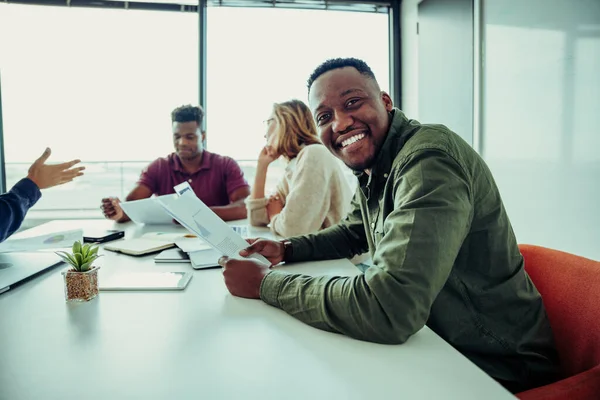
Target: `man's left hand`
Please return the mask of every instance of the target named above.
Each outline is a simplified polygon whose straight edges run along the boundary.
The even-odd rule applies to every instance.
[[[225,283],[230,293],[235,296],[247,298],[260,299],[260,286],[263,279],[270,271],[270,268],[255,260],[249,259],[242,260],[236,259],[231,259],[227,257],[221,257],[218,262],[223,268],[223,274]]]

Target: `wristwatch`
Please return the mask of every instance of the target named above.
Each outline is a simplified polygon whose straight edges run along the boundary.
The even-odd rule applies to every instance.
[[[285,262],[291,259],[293,252],[293,247],[291,241],[287,240],[281,240],[280,242],[283,244],[284,248],[283,261]]]

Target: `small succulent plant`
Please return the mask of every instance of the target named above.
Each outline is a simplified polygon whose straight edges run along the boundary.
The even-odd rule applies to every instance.
[[[71,265],[75,271],[81,272],[85,272],[90,270],[94,261],[100,256],[97,254],[99,249],[98,246],[93,246],[89,244],[83,244],[79,241],[77,241],[73,244],[72,253],[61,251],[56,252],[66,263]]]

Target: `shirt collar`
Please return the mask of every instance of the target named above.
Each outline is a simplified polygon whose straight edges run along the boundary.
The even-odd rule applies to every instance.
[[[376,158],[370,176],[363,171],[355,171],[354,173],[358,178],[362,186],[369,186],[373,182],[387,179],[391,170],[394,160],[398,153],[414,132],[409,123],[409,120],[401,110],[394,108],[391,112],[392,120],[383,144]]]
[[[201,163],[199,168],[193,173],[196,173],[202,170],[207,170],[211,168],[212,162],[213,154],[205,150],[203,150]],[[187,172],[184,168],[182,163],[178,155],[174,152],[172,157],[173,161],[173,169],[178,172],[187,173]]]

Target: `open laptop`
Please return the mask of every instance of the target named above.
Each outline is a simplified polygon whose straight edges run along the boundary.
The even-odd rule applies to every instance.
[[[29,279],[61,263],[61,258],[52,252],[38,252],[20,253],[16,252],[14,253],[4,253],[0,254],[0,293],[6,292],[12,287]]]

